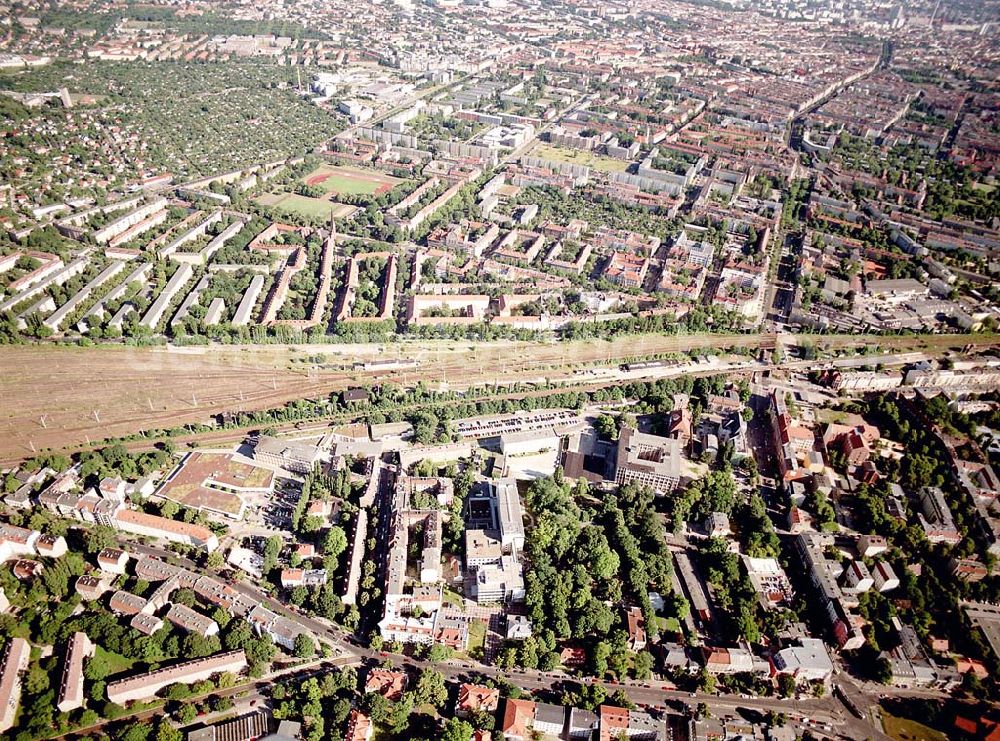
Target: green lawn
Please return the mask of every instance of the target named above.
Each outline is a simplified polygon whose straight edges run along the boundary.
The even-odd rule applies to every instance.
[[[625,172],[628,168],[629,162],[593,154],[586,151],[543,145],[533,150],[529,154],[540,158],[558,162],[563,162],[586,166],[602,172]]]
[[[335,192],[339,194],[362,194],[366,195],[374,193],[380,186],[380,184],[371,180],[342,175],[333,175],[324,182],[323,186],[329,192]]]
[[[457,592],[446,587],[443,590],[443,602],[446,604],[464,611],[465,609],[463,597]]]
[[[95,648],[95,659],[104,659],[109,667],[109,676],[111,676],[128,671],[132,666],[134,662],[126,657],[116,653],[109,651],[98,645]]]
[[[275,196],[263,197],[257,201],[261,204],[278,210],[301,215],[310,218],[328,218],[332,209],[335,217],[339,218],[353,210],[353,207],[318,198],[307,197],[294,193],[288,193]]]
[[[890,714],[883,709],[881,713],[884,730],[886,734],[897,741],[947,741],[947,736],[943,733],[928,727],[916,721],[897,717]]]
[[[676,633],[681,632],[681,625],[677,618],[672,617],[668,618],[658,618],[659,625],[661,632]]]
[[[474,620],[469,623],[469,641],[467,653],[471,656],[481,656],[485,644],[486,634],[486,624],[479,620]]]
[[[302,214],[306,216],[328,216],[332,208],[332,203],[323,199],[308,197],[293,193],[290,193],[281,200],[277,205],[279,209]]]

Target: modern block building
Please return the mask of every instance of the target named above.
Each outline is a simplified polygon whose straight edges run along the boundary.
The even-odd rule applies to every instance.
[[[253,455],[254,459],[262,463],[278,467],[294,473],[307,474],[315,467],[328,458],[327,454],[316,446],[296,441],[265,436],[260,438],[254,448]]]
[[[660,493],[666,493],[671,491],[679,484],[681,471],[681,454],[680,445],[677,440],[648,434],[626,427],[620,433],[617,450],[616,481],[619,485],[634,483],[651,488]]]

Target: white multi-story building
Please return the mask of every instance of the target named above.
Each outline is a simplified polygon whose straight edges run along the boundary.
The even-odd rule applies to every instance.
[[[508,477],[497,482],[493,486],[493,493],[501,539],[501,544],[505,554],[522,550],[524,546],[524,537],[523,510],[516,480]]]
[[[804,638],[799,641],[799,645],[783,649],[774,655],[772,662],[775,674],[790,674],[797,679],[805,681],[826,681],[832,676],[833,665],[823,640],[814,638]]]
[[[866,565],[862,561],[854,560],[849,563],[845,569],[843,575],[843,590],[847,593],[859,594],[869,591],[874,585],[874,580]]]
[[[264,436],[260,438],[254,448],[253,455],[254,460],[284,469],[293,473],[308,474],[319,464],[329,459],[329,455],[320,448],[316,446],[296,441]]]
[[[889,564],[883,561],[876,562],[872,571],[872,575],[874,580],[874,587],[880,592],[885,592],[890,591],[900,586],[900,580]]]
[[[617,450],[616,481],[619,485],[634,483],[651,488],[660,493],[671,492],[680,482],[680,445],[677,440],[648,434],[626,427],[620,433]]]
[[[525,594],[523,568],[515,556],[506,555],[501,557],[500,563],[482,566],[477,569],[472,586],[472,597],[479,602],[507,602],[523,600]]]
[[[13,726],[21,696],[21,676],[28,666],[30,658],[30,644],[22,638],[14,637],[8,643],[0,670],[0,733],[4,733]]]

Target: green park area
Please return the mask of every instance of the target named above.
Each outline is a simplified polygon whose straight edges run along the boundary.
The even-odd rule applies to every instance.
[[[280,193],[276,194],[266,194],[256,199],[259,204],[282,211],[303,216],[307,218],[328,218],[332,210],[334,218],[345,218],[355,211],[355,207],[320,198],[306,196],[295,193]]]
[[[881,714],[885,733],[896,741],[947,741],[947,736],[943,733],[933,729],[914,720],[907,719],[894,716],[883,710]]]
[[[589,167],[602,172],[624,172],[628,170],[629,162],[602,156],[586,151],[543,145],[533,150],[530,155],[555,162],[562,162]]]
[[[112,676],[125,673],[132,668],[134,661],[120,654],[107,650],[99,645],[95,647],[95,655],[94,660],[104,665],[107,669],[107,675]]]

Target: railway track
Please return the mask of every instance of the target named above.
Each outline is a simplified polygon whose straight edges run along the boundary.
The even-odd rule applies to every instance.
[[[317,399],[353,386],[387,382],[410,388],[420,383],[460,390],[481,386],[546,379],[578,383],[573,371],[680,353],[737,348],[769,351],[778,346],[806,339],[820,349],[835,350],[874,345],[887,352],[902,350],[942,351],[956,348],[996,346],[995,335],[946,335],[894,337],[850,336],[702,335],[643,335],[605,341],[473,344],[455,341],[437,346],[394,344],[400,356],[417,360],[417,368],[371,372],[353,369],[353,360],[371,354],[372,346],[359,346],[358,356],[337,358],[337,363],[282,366],[278,358],[263,366],[252,351],[227,348],[231,363],[186,372],[184,357],[172,356],[167,363],[154,349],[141,354],[142,362],[112,370],[113,364],[94,372],[78,350],[61,350],[72,355],[56,359],[41,375],[27,367],[35,347],[9,348],[0,363],[0,461],[13,462],[46,450],[81,450],[95,447],[104,439],[203,422],[222,412],[248,412],[278,407],[298,399]],[[39,390],[47,385],[61,390],[51,398]],[[205,363],[204,356],[192,356],[192,362]],[[103,350],[90,350],[99,358]]]

